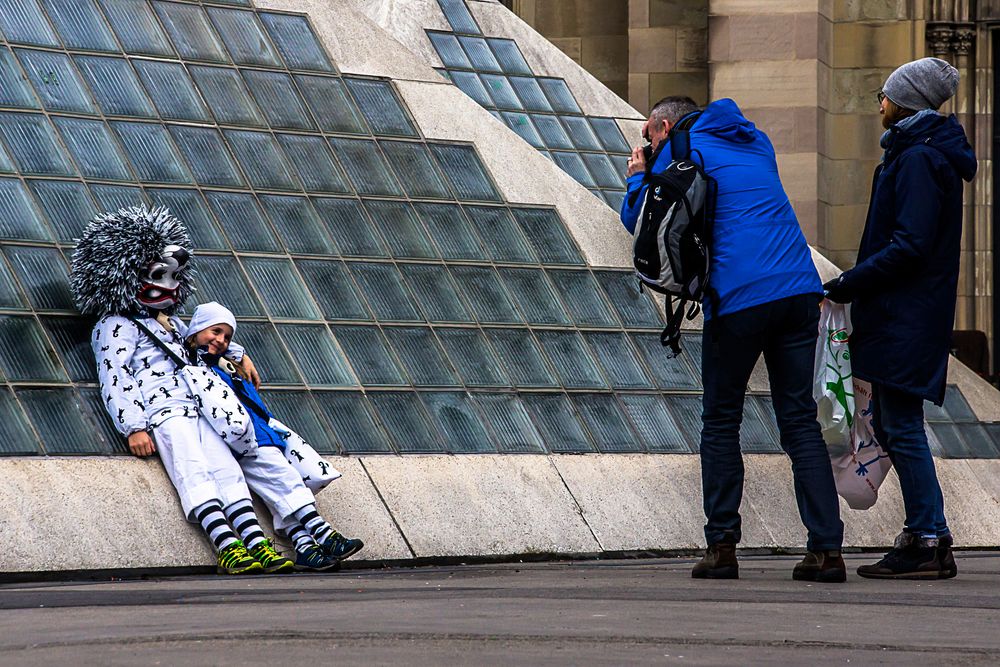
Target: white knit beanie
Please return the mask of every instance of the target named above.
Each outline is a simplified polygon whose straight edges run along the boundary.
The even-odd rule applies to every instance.
[[[218,324],[227,324],[232,327],[234,334],[236,329],[236,320],[232,312],[217,302],[209,302],[204,304],[199,305],[195,310],[188,327],[188,335],[191,336],[211,326]]]

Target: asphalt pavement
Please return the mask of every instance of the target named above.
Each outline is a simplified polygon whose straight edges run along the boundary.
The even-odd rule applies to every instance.
[[[353,570],[321,575],[222,577],[203,575],[120,581],[70,581],[0,584],[0,665],[309,665],[318,663],[345,665],[751,665],[1000,665],[1000,552],[960,552],[958,579],[927,582],[862,580],[852,573],[846,585],[796,583],[789,577],[795,556],[742,557],[740,581],[706,581],[690,579],[691,559],[622,560]],[[848,556],[849,568],[874,559],[872,553]]]

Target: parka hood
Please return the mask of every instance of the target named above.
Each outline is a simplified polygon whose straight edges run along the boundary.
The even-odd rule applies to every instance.
[[[737,105],[732,99],[724,98],[711,103],[706,107],[692,128],[691,132],[705,132],[734,143],[751,143],[757,138],[757,133],[754,123],[745,118]]]
[[[946,116],[934,113],[929,113],[909,123],[904,123],[894,127],[891,144],[887,152],[887,160],[891,160],[906,148],[918,144],[924,144],[937,150],[943,154],[963,180],[971,182],[976,173],[978,165],[975,154],[967,139],[963,129],[954,115]]]

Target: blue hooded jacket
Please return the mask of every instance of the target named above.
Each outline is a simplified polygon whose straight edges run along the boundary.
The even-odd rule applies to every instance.
[[[213,358],[209,355],[202,355],[202,359],[218,374],[223,381],[231,387],[240,401],[247,410],[253,426],[258,446],[273,446],[284,450],[287,440],[269,426],[269,420],[274,417],[267,408],[261,397],[252,384],[230,374],[217,366],[218,358]]]
[[[870,204],[856,266],[844,273],[838,287],[853,297],[851,346],[853,372],[860,378],[910,393],[939,404],[943,403],[956,301],[962,229],[963,180],[971,181],[977,170],[977,160],[956,117],[924,112],[891,128],[882,142],[886,150],[883,163],[876,168]]]
[[[768,137],[745,118],[733,99],[722,99],[708,105],[689,131],[692,156],[718,184],[711,256],[710,284],[719,296],[718,312],[713,314],[710,299],[704,301],[705,318],[733,313],[761,304],[803,294],[822,294],[822,286],[807,243],[779,178],[774,149]],[[626,229],[634,233],[646,188],[641,173],[628,178],[628,188],[621,212],[621,219]],[[663,172],[672,161],[668,144],[660,153],[651,171]]]

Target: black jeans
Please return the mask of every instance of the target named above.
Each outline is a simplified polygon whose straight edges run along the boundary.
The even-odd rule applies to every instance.
[[[708,544],[741,541],[741,520],[739,509],[743,492],[744,472],[739,433],[747,384],[758,358],[763,354],[769,375],[771,392],[783,449],[791,457],[795,495],[801,519],[808,532],[807,548],[814,551],[839,549],[842,545],[843,529],[831,464],[816,416],[816,406],[812,392],[819,312],[817,295],[799,295],[760,305],[709,320],[704,327],[702,370],[704,387],[701,456],[704,507],[707,519],[705,533]]]

